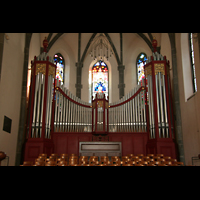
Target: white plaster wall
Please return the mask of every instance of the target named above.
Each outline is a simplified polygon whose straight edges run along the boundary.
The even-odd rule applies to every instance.
[[[113,54],[113,56],[112,57],[108,59],[108,62],[106,59],[104,60],[108,67],[109,71],[109,102],[117,101],[119,98],[119,92],[118,88],[119,80],[119,75],[117,67],[117,63],[116,59]],[[89,69],[98,61],[96,61],[88,55],[87,55],[83,63],[82,74],[82,83],[83,87],[81,93],[81,99],[84,101],[89,102]],[[113,78],[114,77],[116,78]]]
[[[137,56],[142,52],[146,53],[148,57],[149,56],[153,55],[150,49],[146,43],[140,36],[135,33],[123,33],[123,63],[125,66],[124,76],[125,88],[125,95],[137,85],[136,63]]]
[[[181,116],[182,122],[182,127],[183,139],[184,149],[185,159],[186,165],[191,165],[192,163],[191,159],[193,156],[197,156],[200,152],[200,132],[199,128],[200,124],[200,114],[199,116],[200,110],[199,104],[200,100],[199,91],[189,100],[185,100],[185,92],[184,83],[187,82],[187,79],[190,79],[190,73],[184,74],[183,72],[185,67],[183,62],[188,55],[186,50],[186,48],[184,52],[185,45],[185,41],[183,41],[181,37],[183,33],[176,33],[177,62],[178,72],[179,91],[180,99]],[[199,55],[198,42],[194,43],[195,58],[195,62],[196,66],[197,66],[199,66]],[[198,87],[200,79],[200,68],[196,67],[197,83],[197,87]],[[195,164],[199,165],[198,163]]]
[[[21,99],[22,81],[23,70],[24,54],[25,37],[25,33],[8,33],[9,40],[4,39],[4,43],[3,56],[1,73],[0,88],[0,150],[5,152],[9,157],[9,166],[15,165],[16,148],[17,142],[19,124],[20,110]],[[8,133],[3,130],[4,115],[12,119],[11,132],[12,133]],[[2,165],[7,164],[2,161]]]
[[[65,77],[64,86],[74,95],[76,95],[76,90],[75,86],[76,82],[76,68],[75,63],[77,62],[75,52],[76,52],[75,47],[75,46],[71,40],[75,37],[71,34],[67,35],[66,33],[67,37],[67,39],[64,37],[60,37],[54,44],[48,53],[52,58],[56,53],[61,53],[64,58],[65,62]],[[74,40],[78,40],[76,39],[78,38],[74,39]],[[75,41],[73,42],[76,43]],[[69,42],[70,41],[72,42]]]

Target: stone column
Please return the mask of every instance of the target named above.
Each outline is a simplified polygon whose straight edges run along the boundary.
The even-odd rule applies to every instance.
[[[75,86],[76,88],[76,96],[80,98],[81,98],[81,92],[82,86],[81,81],[82,71],[83,63],[79,62],[76,63],[77,71],[77,78]]]
[[[185,165],[185,162],[184,150],[183,141],[182,126],[181,113],[179,95],[178,75],[177,66],[177,59],[176,48],[175,37],[175,33],[169,33],[169,36],[171,44],[172,57],[172,61],[173,79],[173,85],[174,99],[174,103],[175,127],[175,136],[177,144],[179,157],[180,162],[184,162]]]
[[[32,34],[33,33],[26,33],[25,40],[24,57],[23,74],[22,87],[21,100],[20,113],[20,117],[18,134],[17,145],[16,154],[16,158],[15,165],[18,166],[21,164],[22,164],[22,159],[23,147],[25,142],[26,136],[26,118],[27,114],[26,101],[27,81],[28,66],[29,54],[29,50]]]
[[[119,98],[121,99],[124,95],[124,90],[125,86],[124,81],[124,72],[125,66],[124,65],[120,65],[118,66],[119,76],[119,86],[118,84],[119,92]]]

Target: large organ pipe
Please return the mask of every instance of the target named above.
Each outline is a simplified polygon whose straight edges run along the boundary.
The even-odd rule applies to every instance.
[[[136,131],[138,131],[138,109],[137,104],[138,106],[138,100],[136,96],[135,101],[135,115],[136,127]],[[135,94],[137,92],[137,88],[135,88]]]
[[[143,120],[143,111],[142,98],[142,93],[141,91],[139,95],[140,101],[140,125],[142,132],[143,130],[143,125],[144,127]]]
[[[68,101],[68,132],[72,131],[71,130],[71,109],[72,109],[71,105],[71,101]],[[70,98],[70,92],[68,89],[68,95]]]
[[[133,109],[132,105],[132,101],[134,100],[132,100],[128,103],[130,104],[129,107],[130,105],[129,109],[130,108],[129,112],[130,126],[130,130],[132,133],[133,129],[133,124],[132,111],[132,107]],[[132,95],[132,91],[130,91],[130,98]]]
[[[132,103],[132,109],[133,123],[133,131],[137,130],[136,129],[136,125],[135,127],[136,123],[135,112],[135,98],[133,98]],[[132,92],[133,96],[135,93],[135,89],[133,89]]]
[[[64,95],[60,94],[60,102],[59,106],[60,110],[60,121],[59,125],[61,133],[63,130],[63,96]],[[63,84],[61,87],[62,91],[63,89]]]
[[[152,93],[152,76],[150,75],[149,74],[147,78],[148,82],[148,89],[149,105],[149,114],[150,130],[150,137],[153,138],[154,138],[154,131],[153,127],[154,121],[153,106]]]
[[[122,106],[123,105],[119,106],[120,117],[119,122],[119,130],[121,133],[122,129]],[[119,102],[120,104],[122,101],[122,97]]]
[[[137,108],[138,122],[138,131],[140,131],[140,125],[141,127],[140,121],[141,123],[140,116],[140,95],[137,95],[136,99],[137,97]],[[138,86],[137,89],[138,90],[140,86]]]
[[[141,92],[143,93],[143,110],[144,116],[143,114],[144,118],[144,131],[147,131],[147,127],[146,118],[146,109],[145,102],[146,104],[145,99],[145,93],[147,92],[145,87],[145,91]],[[142,85],[145,86],[145,81],[144,83],[145,79],[142,79]]]
[[[112,132],[112,127],[113,121],[112,123],[113,115],[113,108],[110,108],[109,111],[109,132]],[[113,104],[110,104],[111,107]]]
[[[130,129],[130,101],[128,101],[127,106],[127,122],[128,124],[127,125],[127,129],[129,133]],[[127,100],[128,99],[131,97],[130,92],[129,92],[127,96]]]
[[[56,100],[55,98],[55,106],[54,121],[54,130],[56,133],[57,129],[57,123],[58,117],[57,119],[58,113],[58,97],[59,93],[60,92],[56,91],[55,96]],[[58,87],[58,78],[56,81],[56,87]]]
[[[154,115],[154,111],[153,96],[153,87],[152,80],[152,76],[150,76],[150,85],[151,85],[150,89],[151,93],[150,92],[151,100],[151,107],[152,121],[152,133],[154,139],[155,137],[155,124]]]
[[[164,106],[165,121],[166,133],[166,137],[169,137],[169,126],[168,122],[167,109],[166,95],[166,91],[165,86],[166,88],[165,83],[165,76],[163,75],[162,74],[163,78],[162,76],[163,86],[163,92]]]
[[[39,124],[39,116],[40,112],[39,114],[40,110],[40,105],[41,97],[40,99],[41,95],[41,79],[42,73],[39,73],[38,76],[38,95],[37,104],[37,108],[36,123],[36,133],[35,131],[36,135],[35,133],[36,138],[38,138]]]
[[[72,112],[72,130],[74,133],[75,129],[75,108],[76,110],[75,105],[72,101],[72,109],[73,107]],[[74,95],[71,93],[72,96],[70,97],[74,100],[75,100]]]
[[[63,114],[62,127],[62,131],[64,132],[65,131],[65,127],[66,113],[66,98],[63,97]],[[63,89],[64,93],[66,93],[66,88]]]
[[[113,133],[114,132],[116,124],[116,119],[115,121],[116,118],[115,117],[117,113],[116,112],[116,107],[115,107],[113,108],[112,109],[113,114],[112,121],[112,125],[113,123],[112,128]],[[115,104],[115,103],[114,102],[114,104]]]
[[[52,96],[53,86],[52,88],[53,82],[53,78],[51,74],[50,77],[50,84],[49,88],[50,86],[49,93],[49,114],[48,129],[49,133],[48,138],[50,138],[51,127],[51,123],[52,109]]]
[[[162,84],[161,78],[161,74],[159,71],[158,75],[159,79],[158,78],[159,82],[159,92],[160,102],[161,120],[162,134],[163,134],[162,136],[164,139],[165,135],[165,129],[164,114],[163,103],[163,99]],[[163,77],[162,78],[163,80]]]
[[[159,96],[159,87],[158,89],[159,81],[158,74],[155,75],[156,87],[156,94],[157,104],[157,108],[158,122],[159,136],[160,138],[161,136],[161,128],[160,113],[160,106],[162,105],[162,101],[160,101],[161,94],[161,92]]]
[[[127,110],[126,111],[127,107],[127,103],[125,103],[124,106],[124,131],[128,132],[127,131],[127,119],[126,116],[127,118],[126,114]],[[124,100],[126,101],[127,100],[127,96],[128,95],[124,96]]]
[[[115,106],[113,109],[112,107],[112,115],[113,113],[112,118],[112,131],[114,131],[115,125],[115,118],[116,112],[115,114],[116,108]],[[115,104],[115,103],[114,102],[114,104]]]
[[[46,113],[45,128],[45,138],[49,138],[48,137],[50,134],[50,125],[51,115],[51,111],[52,105],[51,104],[52,88],[52,75],[50,75],[48,79],[47,94],[46,107],[47,105]]]
[[[125,104],[123,104],[122,107],[122,131],[124,131],[125,125],[125,118],[124,120],[125,116]],[[125,101],[125,96],[122,97],[122,102]]]
[[[77,131],[76,127],[77,121],[77,104],[73,103],[74,105],[74,131]],[[73,99],[77,102],[77,96],[76,98],[75,95]]]
[[[40,128],[40,138],[42,135],[42,124],[43,112],[44,98],[44,87],[45,83],[44,85],[45,80],[44,82],[45,78],[45,75],[42,74],[42,83],[41,81],[42,87],[42,91],[41,102],[41,106],[40,121],[40,126],[39,124]]]
[[[76,128],[77,126],[77,132],[80,132],[80,107],[81,106],[77,105],[78,109],[77,110],[77,123]],[[77,97],[77,102],[80,103],[80,99],[78,98]]]
[[[38,89],[39,81],[39,74],[36,75],[35,88],[34,103],[33,110],[33,114],[32,129],[32,133],[31,137],[33,138],[34,137],[35,125],[35,120],[36,112],[37,98]]]

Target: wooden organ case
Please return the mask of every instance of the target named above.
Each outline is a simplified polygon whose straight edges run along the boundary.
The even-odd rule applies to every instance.
[[[162,154],[176,158],[176,152],[174,138],[175,138],[172,99],[169,72],[169,61],[156,51],[157,42],[154,38],[153,43],[154,50],[153,55],[149,57],[144,67],[145,77],[140,83],[122,98],[115,102],[110,103],[105,97],[104,93],[98,93],[92,101],[92,103],[85,102],[75,96],[57,80],[55,79],[56,67],[52,58],[49,57],[46,52],[47,45],[47,41],[44,42],[44,52],[33,60],[32,65],[32,69],[31,90],[29,100],[29,106],[27,118],[27,124],[24,160],[29,161],[33,161],[41,153],[45,153],[49,156],[51,153],[62,154],[90,154],[99,153],[99,155],[105,154],[126,156],[128,154]],[[99,136],[102,141],[97,141]]]

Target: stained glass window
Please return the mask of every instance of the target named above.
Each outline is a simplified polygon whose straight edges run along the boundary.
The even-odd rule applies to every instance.
[[[196,78],[195,65],[194,56],[193,41],[192,33],[189,33],[189,39],[190,53],[191,62],[192,72],[193,89],[194,94],[196,91],[197,93],[197,87]]]
[[[146,63],[147,59],[147,55],[144,53],[140,53],[137,58],[137,62],[136,60],[137,64],[137,79],[138,85],[139,83],[142,79],[143,77],[144,79],[144,66]]]
[[[61,80],[61,86],[64,82],[64,67],[65,65],[63,56],[59,53],[58,53],[54,55],[54,61],[57,62],[56,77],[57,78],[58,78],[60,82]]]
[[[96,95],[96,93],[105,93],[106,99],[108,95],[108,68],[104,61],[97,61],[92,68],[92,96],[95,97]]]

